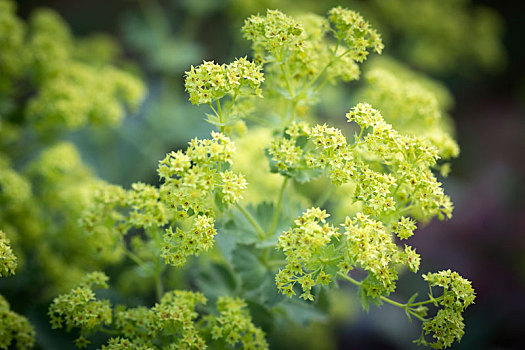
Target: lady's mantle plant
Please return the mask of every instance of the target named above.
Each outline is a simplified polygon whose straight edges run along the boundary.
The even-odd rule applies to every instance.
[[[186,149],[170,152],[158,163],[159,186],[135,183],[128,189],[98,181],[89,182],[93,191],[80,220],[86,239],[99,243],[100,265],[119,264],[127,280],[136,281],[132,291],[156,291],[155,305],[119,305],[96,294],[96,290],[109,288],[109,278],[102,272],[89,272],[72,290],[55,298],[48,311],[52,326],[77,333],[76,346],[85,348],[96,333],[106,334],[104,349],[192,349],[219,348],[268,349],[267,333],[271,333],[271,324],[284,324],[295,315],[326,311],[324,302],[341,281],[357,285],[360,303],[367,311],[370,304],[388,303],[404,309],[409,319],[416,318],[423,328],[417,343],[443,349],[462,338],[464,325],[462,313],[475,299],[470,282],[450,270],[421,275],[429,284],[428,298],[417,299],[417,293],[405,303],[394,301],[399,274],[407,268],[413,273],[419,272],[421,257],[407,242],[419,225],[434,217],[451,218],[453,206],[433,171],[448,172],[448,167],[439,161],[458,155],[458,148],[449,130],[442,95],[435,94],[439,87],[395,64],[378,64],[366,73],[367,84],[357,95],[365,101],[347,109],[348,126],[339,128],[320,123],[316,108],[326,85],[359,79],[362,64],[372,53],[383,52],[381,36],[357,13],[337,6],[326,17],[308,15],[295,19],[275,10],[246,19],[241,33],[252,42],[252,60],[242,57],[226,65],[207,60],[186,72],[185,85],[191,103],[208,108],[207,121],[216,128],[208,139],[192,139]],[[121,117],[119,103],[76,106],[92,119],[63,119],[73,95],[60,104],[48,104],[62,88],[70,94],[68,73],[58,81],[43,70],[45,91],[28,104],[27,115],[39,131],[57,123],[74,128],[105,115],[111,123]],[[5,274],[14,269],[12,253],[0,235],[0,251]],[[119,82],[108,93],[136,101],[136,89],[123,89]],[[60,175],[52,172],[34,175],[44,180]],[[129,268],[121,260],[122,254],[138,267]],[[79,77],[98,86],[87,71]],[[37,162],[27,173],[54,167],[39,167]],[[235,147],[248,138],[252,147]],[[324,188],[324,196],[314,190],[320,183]],[[279,179],[280,187],[268,182],[268,178]],[[359,270],[366,277],[358,279],[353,270]],[[58,158],[44,155],[42,162]],[[116,290],[125,289],[117,279]],[[31,328],[21,327],[30,337]],[[91,98],[102,102],[102,94]],[[254,163],[262,167],[253,172]]]

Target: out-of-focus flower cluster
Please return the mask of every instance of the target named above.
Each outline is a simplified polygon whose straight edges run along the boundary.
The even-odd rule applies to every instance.
[[[439,287],[443,288],[443,294],[436,298],[435,304],[441,306],[436,315],[423,323],[422,336],[416,341],[420,344],[430,346],[437,349],[449,347],[456,340],[460,340],[464,333],[464,324],[462,314],[468,306],[474,303],[475,294],[470,281],[462,277],[456,272],[449,270],[446,270],[435,273],[429,273],[422,276],[429,283],[429,287]],[[433,341],[427,341],[424,337],[431,334]]]
[[[83,224],[90,232],[108,231],[118,235],[124,235],[131,227],[144,228],[152,240],[156,240],[162,231],[163,240],[161,249],[163,256],[167,263],[179,266],[183,265],[188,255],[196,255],[212,247],[216,233],[214,226],[215,213],[218,204],[221,209],[238,202],[247,186],[244,176],[227,169],[232,163],[235,146],[229,138],[220,133],[212,132],[212,138],[203,140],[195,139],[191,140],[186,152],[178,151],[169,153],[159,162],[158,173],[163,182],[159,188],[141,183],[133,184],[131,189],[127,191],[118,186],[106,185],[99,190],[95,204],[84,215]],[[131,208],[126,215],[125,208]]]

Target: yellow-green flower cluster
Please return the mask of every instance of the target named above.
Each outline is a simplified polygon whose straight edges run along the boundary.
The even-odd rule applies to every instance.
[[[16,17],[16,3],[10,1],[0,0],[0,89],[0,93],[8,93],[13,84],[13,81],[22,75],[24,69],[26,57],[24,54],[24,44],[25,30],[24,23]]]
[[[231,165],[235,147],[232,141],[223,134],[212,132],[212,139],[206,140],[195,139],[191,141],[185,154],[181,152],[173,152],[167,155],[159,164],[158,173],[164,181],[160,189],[162,199],[171,209],[175,210],[181,219],[192,215],[188,229],[184,230],[177,228],[176,233],[169,227],[164,236],[164,243],[162,255],[168,263],[179,266],[186,262],[186,256],[208,250],[213,244],[213,238],[216,233],[214,226],[214,218],[213,197],[225,205],[233,204],[242,198],[242,192],[247,186],[244,176],[225,169],[220,164]]]
[[[358,97],[380,109],[386,121],[392,124],[400,133],[408,135],[416,135],[427,138],[433,146],[438,149],[440,157],[446,159],[457,156],[459,152],[459,147],[453,138],[449,120],[435,92],[438,88],[431,82],[425,81],[401,66],[390,63],[384,68],[380,66],[368,71],[365,76],[368,84]]]
[[[429,284],[430,288],[435,287],[439,287],[443,288],[443,294],[435,299],[441,307],[434,317],[423,322],[422,329],[422,335],[416,342],[420,344],[430,346],[436,349],[442,349],[450,346],[456,340],[460,340],[464,333],[464,324],[462,314],[468,306],[474,303],[475,294],[470,282],[455,272],[449,270],[446,270],[435,273],[430,273],[422,276]],[[428,335],[432,335],[433,341],[427,341],[424,337]]]
[[[10,310],[10,306],[6,299],[0,294],[0,349],[28,349],[33,347],[35,340],[35,331],[26,318]]]
[[[14,273],[17,266],[17,258],[13,253],[11,248],[9,244],[10,242],[3,231],[0,230],[0,276],[4,277]]]
[[[308,159],[305,155],[304,147],[306,138],[310,131],[308,124],[304,122],[293,122],[289,127],[285,129],[283,136],[275,137],[271,141],[270,145],[267,149],[267,153],[271,158],[272,167],[277,168],[272,171],[278,170],[282,174],[288,176],[294,176],[300,171],[309,169]]]
[[[361,130],[354,143],[350,144],[340,130],[326,125],[317,125],[309,128],[305,123],[297,124],[293,123],[284,136],[275,138],[268,151],[278,170],[289,176],[294,176],[294,170],[301,170],[307,168],[325,170],[334,184],[355,183],[354,198],[362,203],[364,213],[376,217],[393,214],[395,220],[408,213],[424,220],[438,214],[440,218],[451,216],[452,204],[431,170],[439,157],[437,149],[425,138],[402,135],[383,119],[380,113],[367,104],[359,104],[347,114],[348,121],[356,122]],[[306,144],[302,138],[306,134],[311,144]]]
[[[415,229],[417,228],[415,223],[413,219],[408,217],[402,216],[399,221],[391,224],[391,227],[395,234],[401,239],[407,239],[412,236]]]
[[[70,52],[73,46],[73,39],[67,24],[57,13],[50,9],[42,8],[31,14],[29,22],[29,32],[30,36],[28,50],[31,52],[32,64],[38,79],[45,79],[45,77],[57,74],[60,70],[62,64],[68,63]]]
[[[217,231],[214,227],[216,205],[221,210],[228,206],[238,202],[247,186],[244,176],[228,169],[232,162],[235,146],[229,138],[220,133],[212,132],[212,139],[192,139],[186,151],[169,152],[159,163],[158,173],[163,182],[158,188],[147,184],[136,183],[127,191],[118,186],[103,185],[97,191],[94,202],[84,215],[82,222],[84,227],[91,233],[104,233],[116,239],[133,227],[144,228],[150,239],[158,240],[157,232],[164,232],[163,242],[159,242],[162,255],[167,263],[177,266],[183,265],[188,255],[196,255],[211,248]]]
[[[398,277],[395,265],[405,263],[415,273],[419,267],[419,256],[411,247],[405,247],[405,252],[400,252],[393,240],[392,234],[385,228],[382,222],[371,219],[359,212],[354,218],[347,217],[344,224],[345,230],[343,237],[343,251],[344,259],[340,266],[342,273],[348,273],[347,266],[356,265],[364,269],[369,273],[367,278],[363,282],[363,286],[368,296],[375,297],[389,294],[395,290],[395,283]]]
[[[128,309],[117,308],[115,312],[115,326],[118,331],[121,332],[124,338],[120,338],[119,343],[128,341],[132,338],[134,347],[136,344],[145,348],[155,348],[154,343],[155,339],[159,337],[169,337],[170,341],[170,347],[180,349],[205,349],[206,345],[204,339],[199,332],[196,318],[200,315],[195,311],[196,305],[206,304],[207,300],[202,293],[196,293],[188,291],[171,291],[164,294],[161,300],[150,309],[143,307]],[[110,344],[117,342],[117,340],[110,340]]]
[[[253,42],[253,46],[255,57],[262,59],[265,51],[275,53],[279,52],[284,48],[290,48],[295,47],[300,48],[302,44],[301,39],[301,35],[304,29],[297,21],[277,10],[267,10],[266,16],[254,15],[245,20],[244,25],[241,30],[245,38]]]
[[[287,265],[279,271],[276,277],[276,283],[279,290],[284,294],[291,297],[296,294],[293,286],[300,284],[303,292],[301,298],[313,300],[311,289],[316,285],[328,285],[332,279],[332,274],[337,272],[345,275],[352,269],[357,266],[368,272],[368,277],[361,283],[367,296],[374,298],[387,295],[395,290],[398,276],[396,265],[405,265],[414,273],[419,269],[420,257],[411,246],[405,246],[405,250],[400,250],[394,242],[392,232],[379,221],[370,218],[362,213],[357,213],[354,218],[347,217],[343,226],[346,230],[342,233],[325,221],[329,214],[318,208],[310,208],[294,222],[294,226],[280,236],[278,242],[278,247],[286,256]]]
[[[61,128],[76,129],[89,124],[96,125],[114,125],[124,117],[127,109],[136,109],[144,94],[144,86],[135,76],[113,66],[109,61],[93,63],[98,60],[85,60],[75,57],[76,44],[66,23],[54,11],[47,9],[40,9],[31,14],[28,25],[17,18],[15,13],[16,7],[12,1],[0,0],[0,74],[0,91],[9,97],[27,100],[27,97],[16,95],[24,92],[19,89],[10,89],[24,78],[30,90],[35,92],[28,100],[27,105],[23,108],[27,121],[41,133],[60,130]]]
[[[352,149],[347,143],[346,139],[340,130],[323,124],[314,126],[309,133],[309,139],[314,145],[317,152],[311,152],[306,157],[307,163],[310,167],[315,168],[328,169],[329,176],[333,183],[337,185],[350,182],[356,175],[356,168],[353,159]]]
[[[384,47],[380,35],[356,12],[339,7],[336,7],[329,11],[329,18],[335,28],[335,37],[339,40],[343,40],[350,50],[349,57],[356,62],[363,62],[369,54],[368,50],[372,49],[378,53],[381,53]]]
[[[368,160],[367,164],[356,164],[361,167],[355,196],[363,202],[365,213],[370,214],[383,211],[396,210],[400,213],[408,212],[424,219],[437,215],[441,218],[445,216],[450,217],[452,212],[452,204],[449,197],[445,195],[441,186],[430,169],[436,162],[439,157],[436,148],[423,138],[402,135],[385,122],[379,112],[367,104],[359,104],[347,114],[348,121],[354,121],[361,127],[361,135],[366,135],[357,139],[356,151],[360,154],[359,158]],[[385,165],[392,170],[386,174],[371,169],[379,164]]]
[[[114,337],[109,339],[107,344],[102,346],[102,350],[127,350],[131,349],[142,350],[154,350],[154,348],[145,345],[139,344],[137,342],[130,340],[126,338],[118,337]]]
[[[331,242],[332,238],[339,236],[338,230],[331,225],[326,223],[326,219],[329,215],[325,211],[318,208],[312,208],[307,210],[304,214],[294,221],[294,226],[280,236],[278,242],[278,248],[284,252],[286,257],[287,263],[286,268],[280,269],[276,277],[277,288],[284,294],[291,297],[296,294],[293,287],[297,284],[300,284],[303,292],[300,296],[305,299],[313,300],[313,296],[311,292],[312,287],[317,284],[322,284],[327,285],[331,280],[331,275],[325,273],[320,265],[316,268],[315,264],[323,263],[319,256],[324,248]],[[314,271],[311,271],[313,266]]]
[[[234,204],[241,200],[243,191],[247,188],[247,183],[243,176],[244,175],[236,174],[228,170],[227,170],[222,173],[221,174],[223,201],[229,204]]]
[[[6,209],[10,207],[17,207],[26,202],[32,195],[31,183],[23,176],[11,168],[0,168],[0,204]]]
[[[93,235],[98,235],[98,233],[111,236],[113,231],[119,235],[124,235],[131,226],[126,220],[126,216],[117,210],[117,208],[124,207],[128,205],[130,194],[120,186],[102,183],[95,187],[93,193],[93,203],[84,211],[80,221],[83,228],[89,233],[93,233]],[[134,215],[138,216],[138,213]]]
[[[212,322],[211,335],[214,340],[222,339],[233,348],[239,346],[243,349],[247,349],[251,350],[258,349],[269,349],[268,345],[266,341],[264,332],[253,324],[250,314],[246,309],[247,305],[245,301],[239,298],[225,297],[220,297],[217,302],[217,309],[220,313]]]
[[[27,116],[39,130],[43,131],[60,126],[70,129],[76,129],[86,125],[114,125],[120,122],[124,116],[127,108],[135,109],[143,96],[144,89],[140,82],[130,75],[115,68],[107,66],[99,67],[92,67],[82,63],[70,62],[55,75],[44,80],[41,85],[39,94],[31,100],[27,108]]]
[[[275,138],[270,145],[268,151],[272,158],[276,163],[277,168],[280,170],[285,171],[291,168],[298,168],[303,152],[301,148],[296,145],[296,140],[292,138],[281,137],[279,138]]]
[[[18,235],[8,231],[14,243],[17,235],[19,242],[14,247],[20,247],[20,242],[24,244],[21,248],[34,254],[38,257],[46,285],[42,292],[53,296],[70,288],[88,271],[102,268],[105,264],[120,260],[122,251],[115,249],[115,237],[106,230],[91,230],[87,232],[78,224],[85,208],[93,204],[97,188],[101,183],[83,163],[80,154],[74,145],[68,142],[60,142],[43,150],[37,157],[27,164],[24,170],[27,179],[33,186],[31,201],[24,204],[24,211],[17,214],[21,216],[15,223],[13,215],[6,220],[19,229]],[[39,231],[21,230],[29,224],[37,226]],[[39,235],[38,241],[30,238]]]
[[[51,322],[53,328],[65,328],[69,331],[73,328],[79,328],[81,335],[76,341],[77,348],[85,347],[90,342],[84,337],[96,328],[105,325],[110,325],[112,322],[112,312],[110,304],[108,300],[97,300],[93,290],[100,288],[108,288],[107,282],[109,277],[100,272],[94,272],[89,274],[74,288],[69,293],[61,295],[55,298],[49,308],[49,315]]]
[[[164,244],[162,248],[162,256],[167,263],[177,266],[180,266],[184,264],[188,255],[199,255],[202,251],[206,251],[212,247],[214,242],[214,236],[218,233],[214,227],[214,218],[206,215],[198,215],[194,220],[190,229],[186,231],[177,228],[175,233],[173,232],[172,227],[168,227],[164,235]]]
[[[190,95],[190,101],[194,104],[208,104],[220,99],[228,94],[235,95],[250,95],[254,94],[260,97],[262,92],[259,85],[264,81],[263,74],[259,65],[244,58],[240,58],[227,65],[225,64],[220,65],[210,61],[205,61],[197,67],[191,66],[191,70],[186,72],[185,83],[185,89]]]
[[[380,37],[358,13],[338,7],[331,10],[327,18],[314,15],[307,15],[294,19],[277,10],[268,10],[265,16],[252,16],[246,20],[242,30],[244,37],[252,42],[252,47],[256,61],[268,64],[267,72],[272,78],[268,85],[275,85],[274,90],[280,95],[291,100],[301,101],[306,105],[311,104],[313,95],[307,91],[314,83],[324,81],[334,81],[339,78],[345,81],[353,80],[359,78],[359,68],[357,63],[365,60],[370,48],[380,53],[383,47]],[[335,37],[335,41],[326,36],[332,33]]]
[[[495,70],[501,67],[505,60],[505,51],[501,41],[503,30],[502,20],[497,11],[485,6],[473,6],[473,1],[443,0],[429,0],[425,1],[413,0],[375,0],[368,2],[369,10],[383,26],[385,31],[390,31],[396,38],[400,39],[398,52],[404,60],[421,69],[435,73],[442,73],[463,72],[478,67],[488,70]]]
[[[131,189],[128,193],[128,203],[132,210],[129,215],[130,224],[136,227],[142,227],[147,228],[153,226],[162,226],[168,222],[168,209],[160,200],[160,196],[159,189],[151,185],[150,185],[139,182],[132,184]]]

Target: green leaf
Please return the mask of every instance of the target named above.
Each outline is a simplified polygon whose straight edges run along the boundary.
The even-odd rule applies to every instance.
[[[366,294],[366,292],[365,288],[361,285],[358,290],[358,298],[361,305],[366,312],[369,312],[370,304],[369,298]]]
[[[209,299],[216,299],[220,296],[229,295],[233,295],[237,284],[235,277],[232,273],[226,266],[215,264],[209,264],[207,269],[201,270],[195,282],[199,290],[206,295]]]
[[[241,278],[241,282],[243,289],[248,291],[259,288],[264,281],[264,280],[268,278],[268,270],[260,261],[254,250],[253,246],[238,245],[234,251],[232,261],[236,272],[238,272]]]
[[[218,189],[215,189],[214,192],[214,202],[217,207],[221,212],[227,209],[228,208],[228,204],[223,201],[223,195],[222,190]]]
[[[407,302],[407,305],[409,305],[417,298],[418,294],[417,292],[411,296]]]
[[[319,169],[313,169],[305,167],[303,168],[298,168],[287,171],[287,173],[290,177],[294,178],[294,180],[302,184],[305,183],[310,182],[310,181],[315,179],[322,175],[322,171]]]
[[[315,303],[307,302],[297,298],[287,298],[274,309],[275,313],[280,315],[287,320],[296,323],[300,325],[306,325],[314,321],[321,322],[327,320],[327,315],[323,312],[317,308]]]
[[[272,313],[270,308],[264,305],[259,303],[252,300],[246,300],[252,318],[255,324],[261,327],[267,333],[271,331],[273,327],[275,322],[274,317]]]

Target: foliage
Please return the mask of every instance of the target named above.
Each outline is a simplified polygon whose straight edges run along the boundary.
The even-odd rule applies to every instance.
[[[12,274],[17,264],[8,236],[26,273],[42,272],[43,299],[55,294],[48,313],[53,328],[76,333],[76,347],[99,346],[105,349],[220,349],[225,348],[268,349],[273,328],[295,321],[307,324],[327,317],[330,297],[342,281],[355,284],[362,308],[388,303],[403,309],[408,317],[421,320],[422,334],[416,343],[446,349],[463,336],[463,312],[476,298],[470,282],[450,270],[421,275],[429,284],[429,299],[417,300],[417,293],[404,304],[393,300],[401,274],[408,270],[416,275],[422,267],[420,255],[406,241],[435,216],[442,220],[452,218],[453,205],[435,172],[445,176],[451,168],[445,162],[459,154],[448,113],[451,99],[443,86],[391,60],[374,60],[362,75],[362,63],[385,48],[380,33],[358,13],[338,6],[323,16],[311,14],[291,17],[276,9],[246,18],[241,33],[251,44],[251,54],[224,64],[206,61],[186,71],[184,85],[191,104],[207,109],[206,121],[215,128],[208,138],[193,138],[185,149],[171,150],[158,163],[159,184],[135,182],[129,188],[99,180],[83,162],[74,144],[63,140],[63,132],[88,127],[115,125],[140,105],[145,89],[136,77],[118,67],[118,50],[110,40],[99,37],[80,41],[73,38],[66,24],[51,10],[36,11],[27,24],[15,16],[14,2],[0,0],[0,27],[10,29],[0,32],[0,137],[0,227],[1,276]],[[355,94],[361,102],[353,107],[345,105],[347,126],[329,126],[317,110],[326,88],[357,80],[363,75],[364,81]],[[2,297],[0,312],[5,314],[1,346],[30,347],[34,332],[27,320],[12,311]],[[155,69],[164,69],[162,58],[152,57],[151,64]],[[441,296],[434,296],[435,286],[443,289]]]

